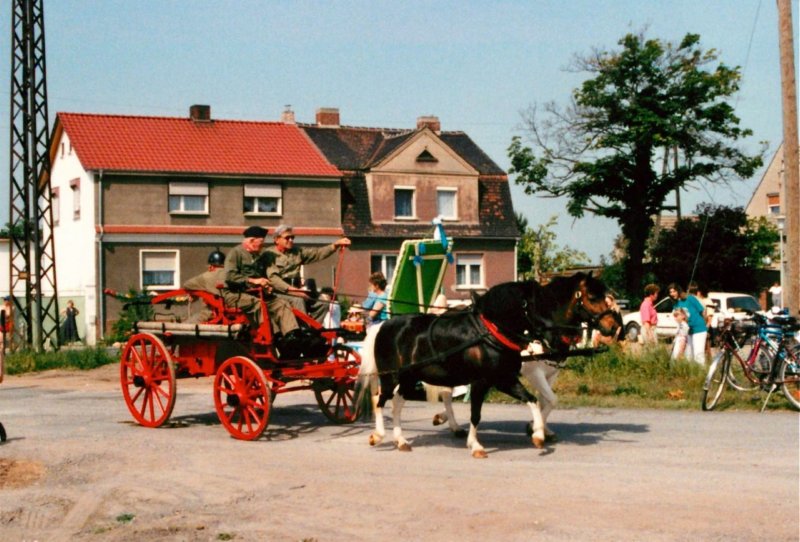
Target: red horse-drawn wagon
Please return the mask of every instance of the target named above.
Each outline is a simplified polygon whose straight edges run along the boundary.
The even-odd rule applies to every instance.
[[[272,404],[276,395],[292,391],[312,390],[324,415],[334,423],[352,423],[356,416],[353,388],[360,364],[359,354],[338,341],[338,330],[321,329],[320,323],[295,309],[298,322],[318,344],[314,351],[295,359],[283,359],[272,335],[266,303],[262,296],[260,325],[253,325],[240,309],[227,307],[222,298],[204,291],[180,289],[161,294],[147,301],[154,305],[170,305],[188,297],[199,298],[211,309],[212,317],[199,324],[174,321],[138,321],[121,354],[120,377],[124,399],[134,419],[143,426],[158,427],[168,421],[175,403],[177,379],[214,376],[213,395],[216,412],[222,424],[234,438],[248,440],[258,439],[267,426]]]

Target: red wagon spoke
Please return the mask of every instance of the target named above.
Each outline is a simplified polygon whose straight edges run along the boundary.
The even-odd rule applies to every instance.
[[[149,427],[157,427],[163,424],[170,416],[174,406],[175,396],[175,377],[173,364],[169,353],[160,339],[152,334],[140,333],[131,337],[123,351],[120,367],[120,381],[124,398],[130,412],[139,424]]]
[[[219,368],[215,379],[214,394],[215,404],[219,419],[233,437],[245,440],[252,440],[258,438],[263,432],[267,426],[269,414],[268,390],[262,370],[250,359],[240,356],[235,356],[224,362]],[[258,404],[258,411],[253,407]],[[264,414],[259,414],[259,409]]]

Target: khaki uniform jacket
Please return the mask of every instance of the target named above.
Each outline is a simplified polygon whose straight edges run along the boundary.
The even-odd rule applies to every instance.
[[[224,287],[226,275],[224,268],[219,268],[202,273],[187,280],[182,287],[188,290],[200,290],[208,292],[212,294],[222,296],[223,293],[220,285]]]
[[[279,252],[276,247],[270,247],[265,251],[267,266],[267,277],[275,290],[281,293],[287,293],[292,286],[292,282],[300,277],[300,269],[303,264],[311,263],[328,258],[336,252],[337,248],[333,244],[318,248],[295,248],[288,250],[284,253]]]

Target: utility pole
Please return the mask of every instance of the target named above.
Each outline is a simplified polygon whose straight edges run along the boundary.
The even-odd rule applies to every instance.
[[[9,289],[16,313],[12,348],[23,344],[42,352],[46,344],[58,348],[58,308],[53,231],[52,198],[50,186],[50,138],[47,99],[43,0],[12,0],[12,56],[10,126],[10,235],[9,252],[10,282]]]
[[[786,292],[785,302],[791,314],[797,314],[800,310],[800,160],[798,150],[797,100],[794,57],[791,0],[777,0],[779,25],[779,40],[782,89],[783,141],[785,177],[784,190],[781,203],[786,217],[786,283],[783,287]]]

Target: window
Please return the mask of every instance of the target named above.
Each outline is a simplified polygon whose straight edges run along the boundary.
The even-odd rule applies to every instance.
[[[51,198],[52,218],[54,226],[58,225],[60,220],[60,190],[58,186],[52,189]]]
[[[409,188],[399,187],[395,189],[395,218],[415,218],[414,199],[414,188]]]
[[[767,195],[768,205],[768,213],[771,215],[780,215],[780,195],[774,193]]]
[[[397,266],[397,254],[371,254],[370,269],[370,273],[381,271],[386,278],[388,283],[391,283],[394,274]]]
[[[458,218],[457,207],[457,189],[438,188],[437,191],[437,211],[439,216],[443,219],[454,220]]]
[[[80,180],[76,178],[70,181],[69,185],[72,190],[73,216],[73,220],[80,220]]]
[[[174,289],[179,287],[178,267],[178,251],[158,251],[142,250],[140,253],[141,289],[146,290],[165,290]]]
[[[466,288],[483,288],[482,265],[482,255],[476,254],[466,254],[464,255],[458,255],[456,261],[456,286]]]
[[[280,185],[244,184],[244,201],[243,210],[245,214],[272,215],[280,215],[282,212],[282,190]]]
[[[169,212],[173,214],[208,214],[208,184],[204,182],[169,182]]]

